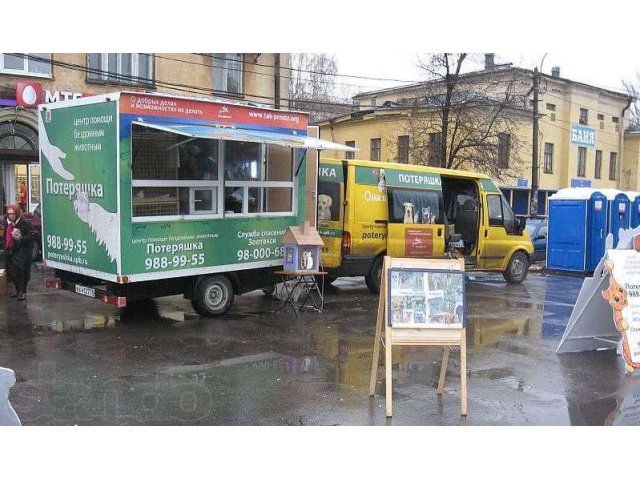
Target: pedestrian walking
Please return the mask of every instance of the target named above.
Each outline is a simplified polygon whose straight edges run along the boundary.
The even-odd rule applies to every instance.
[[[27,285],[30,279],[31,270],[32,242],[33,240],[31,226],[27,219],[23,219],[21,209],[15,205],[9,205],[7,208],[7,225],[5,231],[5,264],[8,276],[8,280],[14,284],[15,288],[15,293],[11,296],[21,302],[26,299],[26,295]]]
[[[24,181],[22,181],[19,186],[19,202],[18,206],[19,206],[21,210],[25,211],[27,207],[27,189]]]

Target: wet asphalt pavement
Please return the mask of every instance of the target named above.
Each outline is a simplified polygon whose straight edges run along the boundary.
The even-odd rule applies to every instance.
[[[369,293],[362,278],[340,279],[325,292],[325,313],[304,312],[297,318],[288,310],[273,314],[280,302],[257,291],[236,298],[231,314],[215,319],[200,318],[183,297],[168,297],[142,303],[124,311],[68,292],[44,289],[44,277],[51,272],[35,264],[27,302],[0,296],[0,366],[15,370],[17,380],[9,398],[24,425],[574,425],[640,424],[640,377],[625,377],[623,360],[612,351],[559,355],[555,352],[583,280],[576,278],[530,274],[522,285],[506,285],[501,275],[477,274],[467,284],[467,318],[468,418],[460,417],[460,364],[457,350],[452,353],[444,396],[438,397],[436,391],[442,349],[437,347],[396,347],[393,356],[394,417],[385,418],[384,371],[380,366],[375,398],[367,396],[378,299]]]

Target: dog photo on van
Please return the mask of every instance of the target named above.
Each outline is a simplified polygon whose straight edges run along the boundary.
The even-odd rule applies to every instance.
[[[318,194],[318,220],[332,220],[331,207],[333,203],[332,199],[329,195],[323,194]]]

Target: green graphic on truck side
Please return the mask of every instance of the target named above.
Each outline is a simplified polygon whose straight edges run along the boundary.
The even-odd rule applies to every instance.
[[[405,187],[441,190],[441,178],[439,174],[408,171],[385,168],[375,168],[356,166],[355,183],[361,185],[377,185],[382,192],[386,187]]]
[[[43,109],[40,113],[40,142],[42,186],[43,247],[44,259],[82,269],[87,269],[116,274],[120,260],[120,240],[118,235],[117,186],[116,164],[117,160],[117,110],[116,101],[79,106]]]

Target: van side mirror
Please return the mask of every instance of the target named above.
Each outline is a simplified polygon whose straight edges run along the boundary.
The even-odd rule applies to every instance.
[[[517,231],[513,232],[518,235],[522,234],[526,226],[526,217],[516,217],[516,226],[515,230]]]

